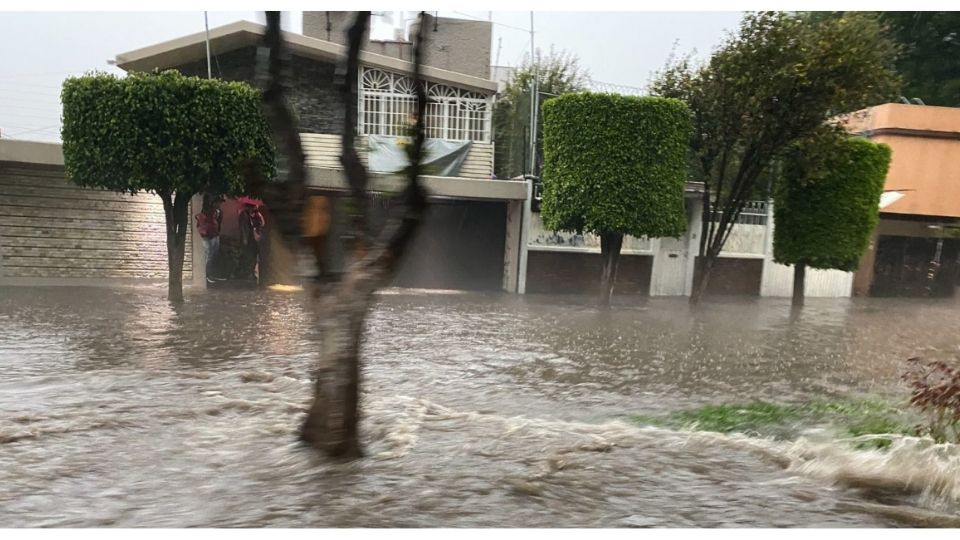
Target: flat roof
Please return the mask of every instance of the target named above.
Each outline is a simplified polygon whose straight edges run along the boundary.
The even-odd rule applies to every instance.
[[[868,137],[880,134],[909,134],[937,138],[960,138],[960,108],[894,103],[889,103],[853,112],[843,120],[847,130],[864,135]]]
[[[0,162],[49,166],[64,166],[64,161],[61,144],[44,142],[8,139],[0,139]]]
[[[116,55],[116,65],[126,71],[148,71],[171,68],[206,58],[206,32],[199,32]],[[248,21],[239,21],[209,30],[211,49],[217,53],[221,53],[247,46],[260,45],[266,26]],[[304,57],[327,61],[338,61],[346,56],[346,46],[296,33],[284,31],[282,35],[290,51]],[[424,65],[422,69],[423,78],[490,94],[497,91],[497,82]],[[360,55],[360,62],[366,66],[412,74],[413,63],[363,50]]]

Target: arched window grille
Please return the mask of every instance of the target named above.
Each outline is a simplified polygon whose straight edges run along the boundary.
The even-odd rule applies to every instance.
[[[411,122],[416,109],[416,98],[412,79],[406,76],[377,69],[364,68],[361,73],[361,93],[359,106],[360,134],[399,136],[406,134],[405,127]],[[487,97],[482,94],[442,84],[426,82],[428,100],[425,120],[427,137],[456,140],[489,141],[489,133],[491,106]]]

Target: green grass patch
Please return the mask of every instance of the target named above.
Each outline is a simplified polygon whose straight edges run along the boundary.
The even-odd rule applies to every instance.
[[[652,425],[677,429],[686,429],[726,433],[739,433],[783,439],[795,438],[804,429],[822,427],[834,430],[838,437],[843,438],[874,434],[913,434],[915,422],[901,409],[888,402],[876,400],[854,400],[838,401],[816,400],[797,404],[781,404],[759,401],[742,404],[726,404],[710,405],[657,416],[647,415],[629,415],[627,420],[640,425]],[[876,440],[858,444],[859,447],[889,447],[889,440]]]
[[[798,408],[757,401],[743,405],[708,405],[697,409],[679,412],[672,415],[674,420],[684,425],[707,431],[726,433],[736,431],[758,431],[771,426],[780,426],[797,419],[800,415]]]

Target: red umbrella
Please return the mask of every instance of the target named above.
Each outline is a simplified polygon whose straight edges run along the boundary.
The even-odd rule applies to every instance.
[[[243,205],[249,205],[257,207],[263,206],[263,202],[262,200],[246,196],[236,198],[237,202]]]

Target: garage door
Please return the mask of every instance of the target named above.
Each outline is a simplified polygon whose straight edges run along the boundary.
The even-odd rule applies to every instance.
[[[157,196],[146,194],[131,196],[100,190],[80,188],[67,181],[62,168],[31,168],[0,164],[0,278],[79,278],[100,279],[121,278],[166,279],[167,271],[164,218],[162,204]],[[192,279],[190,237],[188,232],[184,280]]]

